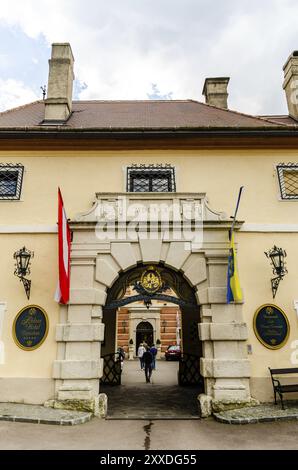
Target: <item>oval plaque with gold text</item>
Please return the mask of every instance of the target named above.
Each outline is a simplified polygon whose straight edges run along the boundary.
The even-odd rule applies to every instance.
[[[278,349],[282,347],[286,342],[288,338],[290,329],[288,320],[284,312],[278,307],[272,304],[267,304],[260,307],[256,312],[254,316],[254,321],[253,323],[254,331],[259,341],[266,347],[270,349]]]
[[[30,351],[39,347],[46,339],[48,332],[48,318],[46,312],[41,307],[34,305],[29,305],[21,310],[16,317],[13,324],[13,336],[17,346],[24,350]]]

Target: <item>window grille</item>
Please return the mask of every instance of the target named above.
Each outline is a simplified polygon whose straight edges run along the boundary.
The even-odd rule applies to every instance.
[[[8,164],[0,163],[0,200],[19,200],[20,198],[22,187],[24,168],[24,166],[20,164]]]
[[[160,166],[133,166],[127,168],[127,192],[176,192],[175,176],[175,172],[174,168],[168,165],[164,167]]]

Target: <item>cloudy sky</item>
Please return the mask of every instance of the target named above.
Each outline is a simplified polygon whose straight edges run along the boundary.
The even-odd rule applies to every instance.
[[[205,76],[230,76],[229,93],[229,108],[255,114],[277,114],[286,112],[286,104],[282,84],[282,66],[291,52],[298,48],[298,0],[108,0],[5,0],[0,0],[0,111],[42,98],[40,87],[47,83],[48,63],[51,42],[70,42],[75,56],[75,99],[188,99],[203,100],[201,93]]]

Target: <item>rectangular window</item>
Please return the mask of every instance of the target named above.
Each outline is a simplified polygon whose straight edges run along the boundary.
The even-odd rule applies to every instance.
[[[176,192],[175,176],[175,172],[173,167],[169,166],[164,167],[154,166],[133,166],[127,168],[127,192]]]
[[[0,163],[0,200],[19,200],[20,198],[23,180],[24,166],[20,164],[8,164]]]

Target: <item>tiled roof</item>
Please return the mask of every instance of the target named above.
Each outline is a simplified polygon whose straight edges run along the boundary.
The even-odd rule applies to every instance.
[[[269,120],[274,123],[279,124],[284,124],[292,126],[298,126],[298,122],[294,120],[294,119],[287,115],[273,115],[269,116],[268,115],[264,116],[259,116],[259,117],[264,119]]]
[[[248,129],[265,128],[263,129],[278,128],[297,129],[297,123],[287,116],[271,116],[262,117],[252,116],[229,110],[221,109],[192,100],[172,100],[162,101],[149,100],[145,101],[74,101],[71,115],[67,122],[60,127],[70,129],[95,129],[110,130],[125,129],[129,130],[138,129],[177,129],[228,128],[233,129],[241,128]],[[37,128],[42,125],[44,114],[44,101],[38,101],[0,113],[0,129],[21,128]]]

